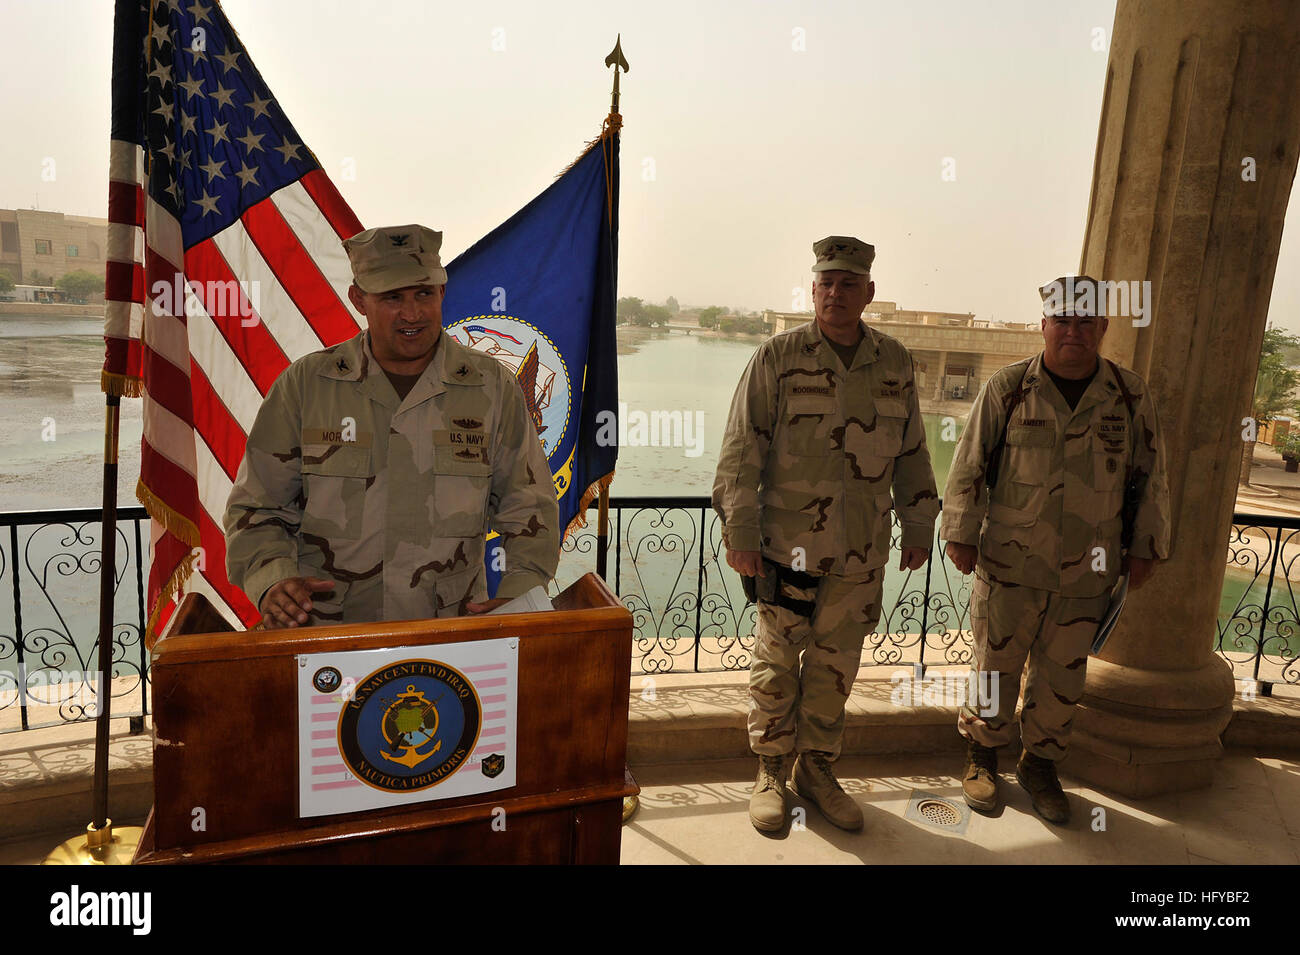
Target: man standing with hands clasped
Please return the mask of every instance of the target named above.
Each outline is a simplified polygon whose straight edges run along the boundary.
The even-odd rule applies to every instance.
[[[1009,742],[1022,671],[1029,665],[1020,723],[1023,748],[1016,775],[1040,816],[1056,824],[1068,822],[1071,809],[1057,777],[1056,765],[1066,754],[1074,712],[1083,691],[1088,654],[1119,575],[1128,572],[1132,588],[1141,587],[1159,560],[1169,557],[1169,506],[1158,418],[1147,384],[1135,373],[1098,356],[1107,325],[1103,285],[1086,276],[1066,276],[1042,286],[1044,352],[995,372],[980,391],[956,448],[943,499],[941,537],[946,543],[946,555],[963,574],[975,573],[970,602],[975,671],[997,678],[997,712],[982,717],[970,703],[961,710],[957,729],[969,742],[962,787],[967,804],[986,813],[998,808],[997,748]]]
[[[758,348],[735,392],[716,474],[712,504],[721,518],[728,565],[753,581],[758,614],[750,681],[749,739],[760,765],[750,804],[750,821],[762,832],[784,827],[787,757],[796,753],[791,788],[815,804],[832,824],[851,831],[864,825],[861,809],[839,784],[830,765],[840,752],[845,706],[857,674],[864,639],[880,618],[884,568],[891,544],[891,510],[897,510],[902,524],[901,569],[918,569],[929,555],[938,502],[915,386],[912,357],[899,342],[869,327],[860,317],[875,291],[870,275],[875,248],[852,237],[831,236],[814,244],[814,321],[773,337]]]

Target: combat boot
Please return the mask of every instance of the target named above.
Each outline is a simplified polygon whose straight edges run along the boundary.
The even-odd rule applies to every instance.
[[[749,816],[754,827],[760,831],[771,832],[780,830],[785,823],[785,755],[760,755],[758,774],[749,805]]]
[[[999,804],[997,765],[997,749],[983,746],[973,739],[969,741],[967,759],[963,775],[962,788],[965,801],[970,807],[983,812],[995,812]]]
[[[1025,751],[1018,764],[1016,773],[1018,782],[1030,795],[1034,809],[1043,819],[1056,824],[1066,824],[1070,817],[1070,806],[1059,782],[1054,762]]]
[[[815,804],[828,821],[841,829],[854,830],[862,828],[864,821],[862,811],[853,799],[844,792],[832,771],[829,752],[811,751],[799,755],[796,759],[791,781],[791,788],[797,794]]]

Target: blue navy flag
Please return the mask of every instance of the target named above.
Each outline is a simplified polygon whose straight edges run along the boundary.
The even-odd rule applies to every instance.
[[[491,354],[516,374],[549,462],[558,499],[561,528],[583,527],[585,507],[613,477],[617,444],[597,445],[598,413],[615,414],[618,396],[615,327],[617,266],[618,130],[607,127],[601,137],[543,193],[449,264],[443,312],[445,330],[464,345]],[[495,546],[489,537],[487,559],[490,594],[495,594],[500,568],[493,568]]]

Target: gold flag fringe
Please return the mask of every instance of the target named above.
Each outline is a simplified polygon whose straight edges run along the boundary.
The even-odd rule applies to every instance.
[[[143,392],[142,381],[139,377],[118,373],[112,373],[101,369],[101,390],[106,394],[119,397],[141,397]]]
[[[152,650],[158,639],[158,624],[162,609],[166,603],[177,596],[186,580],[191,576],[196,555],[192,552],[186,556],[163,584],[155,604],[150,613],[146,627],[145,646],[147,650]]]
[[[141,478],[137,484],[136,497],[145,507],[151,518],[160,522],[171,534],[192,547],[198,546],[201,542],[199,530],[195,523],[171,507],[149,489]]]
[[[603,121],[600,135],[586,143],[577,157],[554,177],[557,181],[572,169],[594,148],[617,133],[621,127],[621,117],[617,114],[612,114]]]
[[[575,515],[564,532],[561,543],[562,545],[571,534],[587,526],[587,520],[585,514],[591,502],[597,498],[603,490],[608,489],[616,473],[611,471],[591,484],[582,495],[578,509]]]
[[[136,495],[151,518],[163,524],[167,531],[192,548],[197,547],[201,540],[198,528],[193,522],[168,505],[152,492],[142,479],[137,482]],[[183,558],[164,583],[150,612],[146,628],[145,640],[146,648],[151,650],[158,639],[157,627],[162,607],[177,595],[192,573],[197,555],[192,552]]]

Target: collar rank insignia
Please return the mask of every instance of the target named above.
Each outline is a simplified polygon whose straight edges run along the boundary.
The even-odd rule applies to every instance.
[[[811,355],[816,353],[818,349],[818,345],[815,343],[808,343],[803,346],[803,353],[806,354]]]
[[[462,364],[455,373],[457,377],[465,377],[469,372],[468,366],[463,364]]]
[[[393,247],[404,247],[407,243],[409,239],[409,234],[399,234],[395,235],[390,235],[389,237]]]
[[[345,373],[349,371],[350,367],[345,358],[339,358],[336,365],[338,370]]]
[[[490,778],[494,778],[500,775],[505,766],[505,758],[503,754],[492,754],[482,759],[481,768],[484,775]]]

